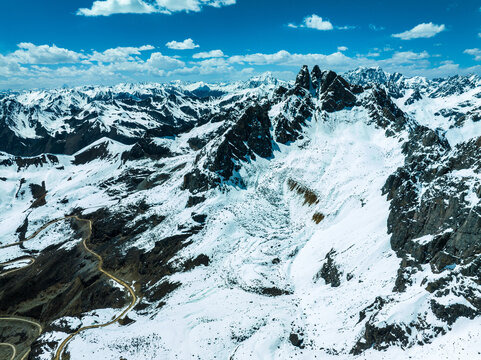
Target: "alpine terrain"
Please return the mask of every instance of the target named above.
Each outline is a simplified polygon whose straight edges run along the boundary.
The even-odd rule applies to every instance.
[[[142,83],[0,93],[0,359],[77,360],[81,359],[126,360],[178,359],[481,359],[481,77],[474,75],[435,79],[389,74],[378,68],[359,68],[344,74],[303,66],[294,82],[279,81],[269,73],[244,81],[228,83]]]

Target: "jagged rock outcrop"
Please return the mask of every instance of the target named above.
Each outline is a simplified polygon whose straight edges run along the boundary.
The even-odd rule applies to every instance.
[[[208,149],[204,148],[197,156],[195,164],[196,168],[184,177],[183,187],[193,192],[204,191],[217,185],[224,181],[232,181],[238,185],[243,185],[241,178],[233,175],[240,169],[241,162],[255,160],[257,155],[264,158],[271,157],[273,152],[272,143],[273,139],[270,131],[271,123],[268,113],[268,105],[253,104],[242,110],[233,114],[233,116],[240,116],[228,128],[215,139],[215,148]]]
[[[442,273],[444,281],[438,281],[436,286],[430,283],[425,288],[441,297],[452,291],[452,270],[459,266],[475,275],[477,283],[481,283],[481,267],[475,256],[481,251],[481,220],[478,205],[473,205],[468,199],[473,196],[479,198],[479,181],[475,174],[481,170],[477,164],[481,156],[481,151],[476,139],[452,149],[442,135],[424,127],[418,127],[412,132],[409,141],[403,146],[406,157],[405,165],[389,177],[383,189],[391,203],[391,210],[388,221],[388,230],[391,234],[391,245],[402,259],[395,290],[404,291],[411,275],[415,274],[422,264],[430,264],[433,273]],[[457,293],[473,306],[468,311],[458,306],[442,306],[434,299],[431,303],[431,309],[436,316],[450,324],[454,318],[465,316],[469,317],[481,315],[478,289],[472,284],[456,289]],[[473,171],[472,175],[460,176],[456,174],[467,170]]]

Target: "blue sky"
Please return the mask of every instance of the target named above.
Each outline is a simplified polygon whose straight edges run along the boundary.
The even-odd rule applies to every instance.
[[[185,80],[221,81],[243,79],[269,70],[281,78],[292,79],[302,64],[318,65],[340,72],[360,66],[380,66],[387,71],[432,77],[481,72],[481,1],[468,0],[458,1],[447,0],[363,1],[339,0],[335,1],[247,0],[26,0],[20,1],[4,0],[0,17],[0,89],[70,86],[89,84],[114,84],[120,82]]]

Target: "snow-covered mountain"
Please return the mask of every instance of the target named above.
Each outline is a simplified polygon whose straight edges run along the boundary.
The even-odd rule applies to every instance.
[[[361,68],[341,75],[317,68],[302,68],[293,84],[277,80],[269,74],[233,84],[132,84],[3,94],[0,101],[0,315],[32,320],[42,325],[40,337],[24,324],[0,323],[0,341],[30,352],[29,359],[52,359],[63,340],[68,339],[63,354],[71,359],[359,359],[474,359],[480,357],[481,316],[481,79],[476,76],[432,80],[385,73],[379,68]],[[124,287],[98,270],[98,259],[87,252],[82,239],[102,257],[105,270],[130,286],[136,294],[135,305],[120,321],[111,321],[130,305],[131,297]],[[75,215],[53,224],[49,221]],[[103,325],[83,330],[86,325]]]

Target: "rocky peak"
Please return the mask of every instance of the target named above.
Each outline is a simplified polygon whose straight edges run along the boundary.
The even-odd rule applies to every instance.
[[[322,73],[318,65],[315,65],[312,70],[310,75],[313,88],[316,90],[318,89],[321,81]]]
[[[385,73],[380,67],[360,67],[356,69],[345,73],[344,76],[350,83],[363,86],[370,86],[374,84],[386,84],[389,79],[389,74]]]
[[[318,89],[319,97],[322,102],[321,109],[330,112],[338,111],[348,107],[354,106],[356,102],[356,96],[354,95],[364,91],[358,86],[352,86],[342,77],[331,70],[321,72],[320,84]]]
[[[337,74],[334,72],[330,70],[326,70],[321,73],[319,87],[319,93],[325,93],[327,90],[337,78]]]
[[[251,88],[259,87],[263,85],[277,85],[279,82],[272,74],[271,72],[265,72],[261,74],[250,78],[247,82],[247,86]]]
[[[379,86],[375,86],[372,90],[371,95],[366,100],[364,106],[370,110],[370,117],[378,126],[386,130],[387,135],[392,135],[396,132],[402,131],[407,126],[409,121],[407,115],[396,105],[383,87]]]
[[[257,155],[263,158],[272,157],[272,137],[270,132],[271,124],[268,114],[268,107],[257,103],[247,105],[242,109],[225,115],[225,121],[231,125],[225,127],[225,131],[219,131],[212,140],[212,146],[204,149],[197,157],[194,170],[185,176],[183,187],[194,193],[212,188],[223,182],[231,182],[237,185],[243,185],[242,179],[233,175],[239,170],[243,161],[255,160]]]
[[[311,86],[311,78],[309,72],[308,66],[307,65],[303,65],[301,69],[296,78],[295,83],[296,88],[302,88],[308,91],[310,90]]]

